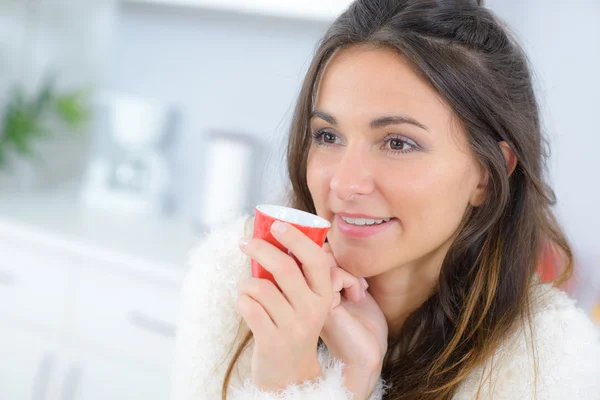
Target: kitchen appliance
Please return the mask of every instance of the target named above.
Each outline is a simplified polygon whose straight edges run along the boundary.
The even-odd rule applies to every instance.
[[[170,180],[169,166],[163,150],[165,141],[169,134],[170,120],[172,109],[165,104],[131,96],[111,94],[104,97],[107,122],[107,133],[101,132],[100,151],[90,164],[82,194],[84,203],[89,206],[135,213],[161,213],[164,208]]]
[[[199,218],[199,223],[202,228],[209,229],[227,222],[252,209],[256,190],[256,177],[255,172],[260,164],[259,156],[260,152],[260,144],[249,135],[219,131],[207,135],[205,148],[206,154],[203,171],[204,175],[204,189],[202,193],[202,199]]]

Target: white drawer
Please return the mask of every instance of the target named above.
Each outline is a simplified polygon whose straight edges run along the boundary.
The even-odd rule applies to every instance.
[[[65,322],[69,280],[70,266],[74,261],[42,246],[21,241],[0,235],[0,313],[52,329],[57,329]]]
[[[163,286],[158,282],[151,282],[121,275],[104,265],[95,264],[82,269],[75,306],[75,315],[73,333],[80,338],[108,348],[127,353],[139,359],[157,365],[170,365],[174,348],[174,338],[179,292],[168,285]]]

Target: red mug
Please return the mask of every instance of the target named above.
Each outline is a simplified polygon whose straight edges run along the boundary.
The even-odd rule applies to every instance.
[[[274,238],[271,233],[271,225],[277,220],[285,222],[297,228],[318,245],[322,247],[325,241],[327,233],[331,225],[327,220],[316,215],[304,211],[282,206],[264,204],[255,207],[255,216],[253,238],[260,238],[272,244],[281,250],[291,255],[300,268],[301,266],[299,260]],[[253,259],[251,260],[252,272],[252,276],[269,280],[279,287],[271,273],[264,269],[259,263]]]

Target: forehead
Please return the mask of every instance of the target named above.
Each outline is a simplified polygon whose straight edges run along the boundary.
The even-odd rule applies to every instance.
[[[391,49],[362,46],[352,46],[335,52],[325,66],[318,83],[314,106],[340,115],[347,114],[350,110],[370,115],[388,112],[399,111],[409,114],[416,119],[432,112],[442,113],[449,117],[450,111],[447,105],[429,83],[415,71],[414,67],[397,52]]]

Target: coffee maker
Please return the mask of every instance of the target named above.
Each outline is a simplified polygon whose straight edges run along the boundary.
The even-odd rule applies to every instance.
[[[90,164],[82,192],[83,202],[88,206],[139,214],[160,213],[164,211],[170,179],[169,167],[164,150],[164,144],[169,132],[172,109],[160,102],[119,94],[106,94],[103,99],[106,121],[106,132],[100,132],[99,151]]]

